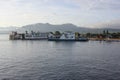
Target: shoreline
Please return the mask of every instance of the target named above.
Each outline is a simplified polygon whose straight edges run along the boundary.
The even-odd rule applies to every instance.
[[[94,41],[119,41],[120,43],[120,38],[89,38],[89,40]]]

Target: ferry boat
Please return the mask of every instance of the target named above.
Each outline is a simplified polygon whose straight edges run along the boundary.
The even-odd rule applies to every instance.
[[[78,37],[75,33],[71,32],[64,32],[63,34],[59,35],[57,35],[57,36],[51,33],[48,35],[48,40],[51,41],[88,41],[89,39],[85,37],[79,36]]]
[[[29,32],[23,33],[12,32],[9,37],[11,41],[12,40],[37,40],[48,39],[48,33],[40,32],[35,32],[27,33]]]

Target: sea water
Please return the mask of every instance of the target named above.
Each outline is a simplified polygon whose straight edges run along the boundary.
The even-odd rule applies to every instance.
[[[97,41],[79,42],[62,42],[64,41],[58,42],[43,40],[9,40],[9,36],[7,35],[0,35],[0,80],[120,80],[120,42],[107,42],[103,41],[101,42]]]

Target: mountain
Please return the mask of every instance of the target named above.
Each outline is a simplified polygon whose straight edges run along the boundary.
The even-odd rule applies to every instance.
[[[120,32],[120,29],[105,28],[88,28],[80,27],[70,23],[58,25],[54,25],[47,23],[35,23],[37,24],[32,24],[21,27],[23,28],[18,29],[18,32],[33,31],[47,32],[51,32],[52,30],[52,32],[57,31],[61,31],[62,32],[66,31],[70,31],[84,33],[90,32],[95,33],[99,33],[104,31],[102,30],[109,30],[109,32]]]
[[[28,31],[33,31],[31,30],[36,31],[45,32],[49,32],[53,31],[51,32],[57,31],[61,31],[62,32],[67,31],[80,32],[86,32],[93,29],[88,28],[80,27],[79,27],[75,25],[70,23],[58,25],[53,25],[48,23],[42,24],[44,23],[36,23],[38,24],[33,24],[24,26],[20,29],[19,30],[20,32],[25,31],[23,32]]]
[[[68,24],[54,25],[48,23],[42,24],[44,23],[36,23],[38,24],[33,24],[24,26],[20,29],[22,30],[26,31],[24,30],[31,31],[31,30],[36,31],[46,32],[55,31],[80,31],[78,29],[80,28],[75,25],[68,23]],[[85,28],[81,28],[82,32]]]

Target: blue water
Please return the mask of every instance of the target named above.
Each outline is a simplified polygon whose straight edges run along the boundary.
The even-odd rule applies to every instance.
[[[12,40],[14,41],[9,40],[8,35],[0,35],[0,80],[120,80],[120,42],[101,42],[97,41],[81,42],[61,42],[43,41],[45,40],[37,41],[32,41]]]

